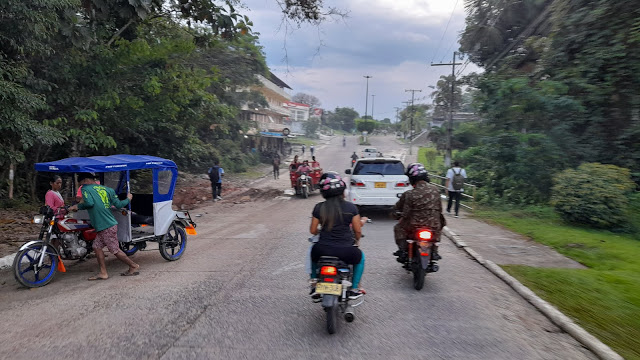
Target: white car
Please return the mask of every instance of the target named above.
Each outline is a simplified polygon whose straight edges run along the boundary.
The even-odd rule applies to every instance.
[[[350,184],[348,192],[348,200],[359,206],[393,206],[397,202],[400,195],[406,191],[412,188],[406,175],[404,165],[400,160],[392,158],[362,158],[357,160],[353,168],[345,170],[346,174],[350,175]]]
[[[378,156],[378,152],[376,148],[365,148],[362,152],[362,158],[375,158]]]

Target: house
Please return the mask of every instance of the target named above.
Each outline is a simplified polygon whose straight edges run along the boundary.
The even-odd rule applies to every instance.
[[[288,124],[292,133],[295,134],[305,134],[304,124],[309,120],[311,107],[309,105],[288,101],[290,102],[285,103],[285,107],[291,111],[291,115],[288,120]]]

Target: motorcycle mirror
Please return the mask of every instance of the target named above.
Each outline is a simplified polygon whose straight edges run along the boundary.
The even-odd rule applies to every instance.
[[[402,195],[402,193],[398,193],[396,194],[397,198],[400,198]]]

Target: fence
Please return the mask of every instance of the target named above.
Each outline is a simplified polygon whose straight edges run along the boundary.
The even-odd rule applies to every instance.
[[[462,199],[467,198],[471,199],[471,206],[464,204],[461,200],[460,205],[461,206],[472,211],[474,210],[475,204],[476,186],[468,183],[464,183],[464,187],[468,189],[471,188],[472,190],[470,195],[464,192],[461,193]],[[447,178],[437,175],[433,175],[431,171],[429,171],[429,176],[432,180],[431,183],[436,186],[443,191],[440,192],[447,193],[443,190],[446,190],[446,186],[445,186]],[[434,177],[440,180],[439,183],[433,181]]]

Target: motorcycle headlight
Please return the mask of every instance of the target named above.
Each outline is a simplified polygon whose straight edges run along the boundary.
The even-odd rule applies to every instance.
[[[300,178],[302,180],[306,179],[306,176],[305,175],[301,175]]]
[[[44,221],[44,215],[35,215],[32,220],[32,223],[35,224],[42,224]]]

